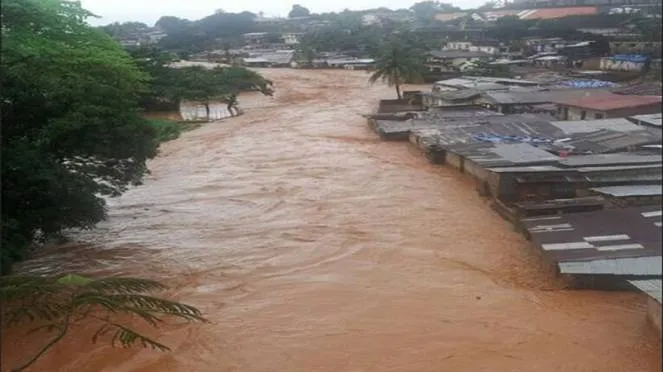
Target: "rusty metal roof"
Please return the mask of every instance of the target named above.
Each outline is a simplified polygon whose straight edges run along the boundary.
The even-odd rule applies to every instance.
[[[531,237],[532,242],[541,248],[546,254],[559,263],[560,269],[563,273],[586,274],[639,275],[661,275],[661,210],[660,205],[619,209],[609,209],[593,212],[573,213],[562,215],[528,218],[522,219],[521,223]]]
[[[520,19],[554,19],[561,18],[569,16],[578,15],[594,15],[598,12],[596,7],[568,7],[566,8],[551,8],[535,9],[527,12],[521,13]]]

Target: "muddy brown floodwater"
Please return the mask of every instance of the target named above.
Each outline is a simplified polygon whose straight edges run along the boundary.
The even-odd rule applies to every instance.
[[[164,145],[160,156],[149,163],[152,173],[143,185],[110,202],[110,219],[95,230],[78,235],[79,243],[50,250],[19,267],[24,272],[84,271],[92,274],[135,275],[162,280],[173,287],[167,296],[201,307],[211,324],[170,325],[150,333],[174,349],[171,353],[114,349],[105,344],[89,345],[87,330],[79,329],[36,364],[32,371],[222,372],[227,371],[347,372],[610,371],[660,371],[657,336],[646,326],[643,296],[638,294],[564,290],[530,246],[476,194],[473,184],[453,170],[432,166],[405,144],[379,142],[359,114],[370,111],[380,98],[393,97],[393,90],[385,86],[368,86],[364,72],[340,71],[298,71],[286,69],[262,71],[276,82],[276,97],[239,97],[247,114],[233,120],[209,124]],[[5,348],[12,360],[38,345],[20,341]]]

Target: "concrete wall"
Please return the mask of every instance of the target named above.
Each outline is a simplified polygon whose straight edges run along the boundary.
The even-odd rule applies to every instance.
[[[456,154],[452,154],[454,153],[447,152],[445,158],[445,163],[457,169],[462,173],[463,173],[463,161],[462,157],[461,157]]]
[[[661,322],[662,310],[661,304],[653,298],[648,296],[647,309],[647,318],[648,322],[653,325],[654,329],[658,332],[660,338],[662,334]]]
[[[489,176],[490,172],[481,166],[470,160],[464,159],[463,164],[464,172],[470,175],[478,181],[483,182],[487,180]]]

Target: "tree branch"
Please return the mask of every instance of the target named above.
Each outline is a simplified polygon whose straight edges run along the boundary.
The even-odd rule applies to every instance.
[[[12,368],[12,372],[21,372],[34,363],[44,354],[58,342],[64,337],[67,332],[69,324],[67,319],[64,325],[60,327],[60,331],[57,336],[50,341],[36,354],[29,360],[22,365],[13,369]]]

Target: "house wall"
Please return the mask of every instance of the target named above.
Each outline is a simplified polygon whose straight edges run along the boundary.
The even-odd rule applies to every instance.
[[[662,330],[661,324],[662,320],[661,318],[662,314],[662,308],[661,304],[652,297],[648,297],[647,306],[647,319],[649,323],[653,325],[654,328],[658,333],[661,338]]]
[[[651,205],[660,205],[662,200],[661,195],[647,196],[642,196],[620,197],[611,197],[598,193],[592,193],[593,194],[603,196],[607,201],[606,207],[611,208],[622,208],[638,206]]]
[[[636,72],[644,70],[645,65],[644,63],[625,61],[617,61],[609,57],[603,57],[600,61],[600,70],[617,71],[623,71]]]
[[[462,173],[463,173],[463,158],[458,155],[453,153],[447,152],[445,158],[445,163],[457,169]]]
[[[483,182],[487,180],[489,176],[490,172],[483,167],[472,161],[464,158],[463,163],[464,173],[469,174],[477,180]]]

